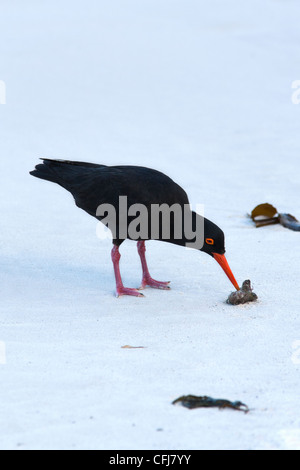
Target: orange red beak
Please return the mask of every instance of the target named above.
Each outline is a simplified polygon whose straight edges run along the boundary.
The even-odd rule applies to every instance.
[[[225,256],[226,255],[216,254],[218,253],[213,253],[213,256],[222,268],[236,289],[236,290],[240,290],[240,288],[232,272]]]

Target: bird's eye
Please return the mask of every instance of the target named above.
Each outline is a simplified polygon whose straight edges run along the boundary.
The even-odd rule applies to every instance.
[[[211,238],[206,238],[206,244],[210,245],[214,245],[214,240]]]

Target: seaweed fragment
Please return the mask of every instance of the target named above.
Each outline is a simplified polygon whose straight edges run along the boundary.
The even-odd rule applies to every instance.
[[[264,203],[259,205],[255,207],[251,213],[251,217],[255,224],[257,228],[268,225],[279,224],[283,225],[286,228],[296,231],[300,231],[300,223],[293,215],[284,213],[279,213],[275,207],[268,203]]]
[[[279,220],[281,224],[282,225],[286,228],[296,231],[300,231],[300,223],[295,217],[290,214],[284,214],[279,214]]]
[[[178,398],[171,403],[175,405],[180,404],[189,409],[201,408],[216,407],[220,409],[229,408],[247,413],[249,412],[248,406],[243,403],[239,401],[235,401],[233,402],[226,399],[216,399],[206,396],[185,395]]]

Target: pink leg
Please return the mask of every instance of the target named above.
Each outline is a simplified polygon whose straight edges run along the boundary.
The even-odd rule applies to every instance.
[[[116,291],[117,297],[124,295],[128,295],[140,297],[143,297],[143,293],[142,295],[137,289],[129,288],[124,287],[121,276],[119,267],[119,263],[121,255],[120,255],[118,246],[114,246],[111,253],[111,254],[114,270],[116,282]]]
[[[148,286],[155,288],[162,289],[170,289],[169,284],[171,282],[162,282],[154,280],[150,275],[147,264],[145,254],[146,249],[144,241],[138,241],[137,244],[138,251],[141,261],[143,273],[143,277],[142,282],[140,289],[142,289]]]

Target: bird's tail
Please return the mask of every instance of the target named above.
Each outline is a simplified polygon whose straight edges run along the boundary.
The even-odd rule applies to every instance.
[[[57,182],[57,176],[55,172],[53,170],[50,165],[47,165],[43,163],[36,166],[34,170],[30,172],[31,175],[36,177],[42,179],[53,182]]]
[[[42,179],[56,183],[69,190],[70,189],[70,185],[78,175],[82,175],[84,169],[97,168],[104,166],[105,165],[97,165],[99,164],[62,160],[57,160],[42,158],[43,163],[36,166],[34,170],[30,172],[31,175],[36,177]]]

